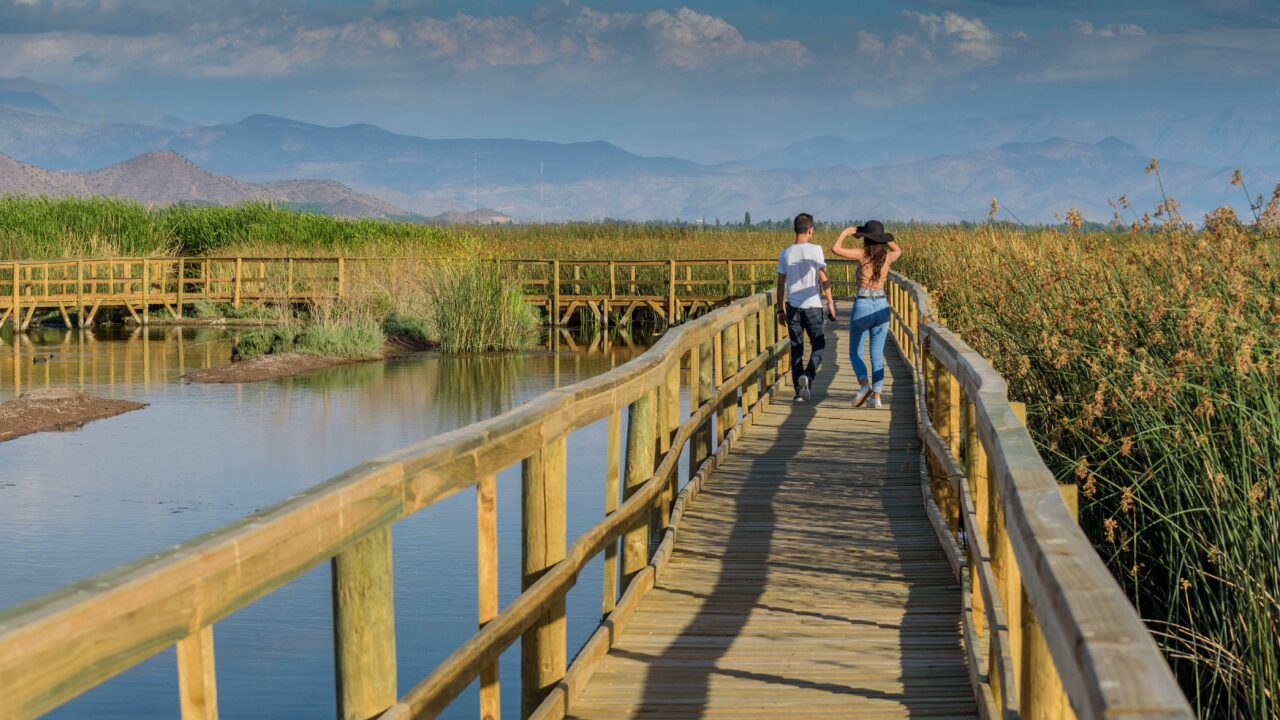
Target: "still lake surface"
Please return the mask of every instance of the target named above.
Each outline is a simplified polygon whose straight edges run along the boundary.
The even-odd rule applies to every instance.
[[[15,342],[7,330],[0,337],[0,401],[31,388],[73,386],[97,395],[149,403],[146,408],[67,432],[38,433],[0,444],[0,605],[2,610],[235,521],[386,451],[501,413],[550,389],[596,375],[639,355],[645,344],[625,336],[560,338],[533,352],[454,357],[431,354],[325,370],[289,379],[237,385],[189,384],[180,379],[184,372],[228,361],[233,331],[209,328],[99,328],[88,331],[37,329]],[[325,562],[283,588],[214,625],[219,709],[225,718],[334,717],[330,566]],[[403,694],[475,631],[476,612],[474,492],[461,492],[393,526],[399,692]],[[54,718],[177,717],[175,653],[170,648],[49,714]],[[569,436],[569,541],[603,517],[605,425],[603,421]],[[519,592],[520,538],[520,477],[518,465],[498,475],[501,604],[508,604]],[[599,621],[602,563],[597,557],[568,597],[570,656]],[[508,650],[502,661],[503,705],[508,714],[519,712],[519,645]],[[443,716],[476,718],[478,702],[474,683]]]

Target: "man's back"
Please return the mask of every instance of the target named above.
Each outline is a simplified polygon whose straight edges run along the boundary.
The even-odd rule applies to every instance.
[[[822,308],[822,299],[819,284],[819,271],[825,268],[825,258],[821,246],[806,242],[793,244],[782,251],[779,257],[777,273],[785,276],[787,305],[798,308]]]

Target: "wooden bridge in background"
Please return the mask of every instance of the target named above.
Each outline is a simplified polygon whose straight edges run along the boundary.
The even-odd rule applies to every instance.
[[[412,257],[193,257],[114,258],[0,263],[0,325],[11,320],[16,327],[27,329],[38,312],[56,312],[67,328],[92,326],[101,309],[124,309],[132,321],[148,325],[156,312],[159,318],[177,319],[186,307],[201,302],[230,305],[293,305],[338,300],[356,293],[412,287],[430,266],[461,262],[456,259]],[[528,302],[544,311],[550,325],[567,325],[575,318],[591,317],[597,325],[627,324],[637,313],[672,325],[775,284],[775,260],[579,261],[501,259],[481,261],[494,264],[503,278],[522,287]],[[832,271],[840,285],[853,281],[852,265],[832,263]]]
[[[854,410],[847,405],[854,385],[834,346],[811,404],[794,404],[784,395],[787,343],[776,324],[771,294],[755,294],[672,329],[646,353],[608,373],[543,395],[505,414],[389,453],[224,529],[23,605],[0,616],[0,718],[39,716],[176,643],[178,695],[184,719],[217,717],[213,624],[321,563],[331,561],[339,718],[436,717],[478,679],[482,719],[501,714],[499,656],[521,639],[520,707],[505,710],[520,717],[776,717],[1191,718],[1189,706],[1143,623],[1072,518],[1073,489],[1059,486],[1040,458],[1000,375],[956,335],[934,322],[924,290],[896,274],[891,281],[892,333],[888,410]],[[472,488],[476,497],[479,630],[406,693],[397,687],[391,525],[448,496]],[[603,520],[570,541],[566,531],[567,436],[598,421],[608,424]],[[499,608],[495,475],[513,464],[522,466],[522,593]],[[604,555],[602,623],[569,662],[565,597],[588,562]],[[687,449],[689,479],[681,488],[679,465]]]

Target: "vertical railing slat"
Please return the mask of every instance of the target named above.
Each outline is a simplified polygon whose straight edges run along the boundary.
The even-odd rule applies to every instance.
[[[654,435],[656,415],[655,408],[655,392],[651,390],[631,404],[629,415],[626,460],[625,499],[629,497],[651,477],[654,467]],[[650,532],[648,513],[642,513],[623,535],[622,556],[622,588],[624,592],[632,580],[648,563],[648,547]]]
[[[561,436],[523,462],[523,564],[522,589],[527,590],[552,566],[564,559],[566,550],[566,438]],[[547,611],[524,633],[521,644],[522,664],[522,691],[521,716],[526,718],[564,676],[567,661],[565,600],[562,596],[550,604]]]
[[[616,410],[608,417],[607,434],[605,484],[605,517],[617,511],[620,496],[621,412]],[[618,597],[618,541],[615,539],[608,544],[604,551],[603,589],[602,594],[602,617],[607,617],[615,609]]]
[[[491,474],[480,478],[477,484],[477,565],[478,624],[481,629],[499,613],[498,534],[496,496],[496,477]],[[499,664],[495,661],[480,672],[480,719],[485,720],[497,720],[501,717]]]
[[[218,716],[215,665],[212,626],[207,624],[197,632],[182,639],[176,644],[177,668],[181,718],[185,720],[215,720]]]
[[[391,526],[387,523],[349,546],[332,559],[333,611],[338,717],[344,720],[362,720],[378,715],[397,701]]]

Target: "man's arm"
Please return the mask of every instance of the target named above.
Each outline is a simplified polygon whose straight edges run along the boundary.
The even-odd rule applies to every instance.
[[[834,320],[836,316],[832,288],[828,277],[824,269],[818,270],[818,276],[821,288],[826,300],[829,318]]]
[[[779,324],[784,324],[786,321],[786,275],[782,273],[777,273],[777,289],[776,294],[777,298],[776,302]]]

